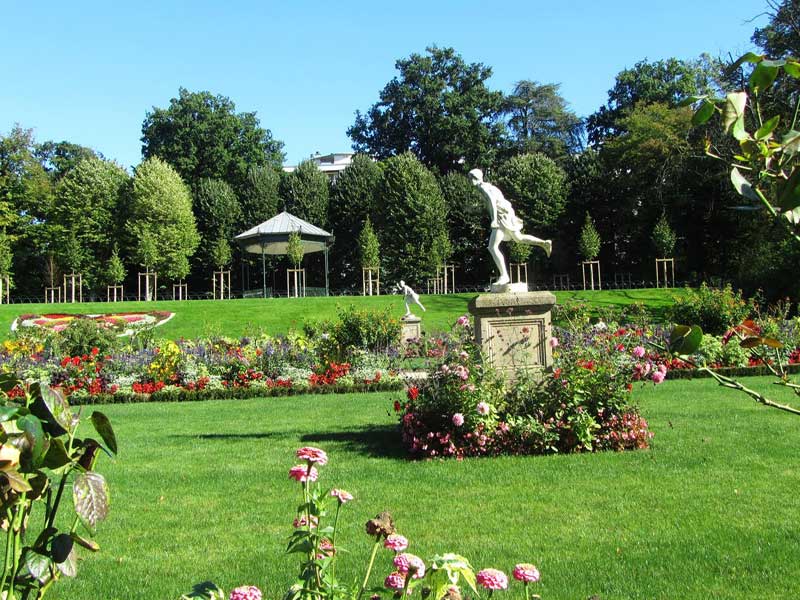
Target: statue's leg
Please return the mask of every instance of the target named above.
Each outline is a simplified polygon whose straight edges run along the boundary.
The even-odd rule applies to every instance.
[[[495,283],[498,285],[503,285],[511,282],[507,270],[504,258],[500,250],[500,245],[504,239],[505,236],[503,231],[498,228],[493,228],[490,238],[488,249],[499,272],[499,278]]]
[[[514,231],[509,233],[511,238],[514,242],[542,247],[543,248],[547,256],[550,256],[552,248],[552,240],[543,240],[532,235],[524,234],[520,231]]]

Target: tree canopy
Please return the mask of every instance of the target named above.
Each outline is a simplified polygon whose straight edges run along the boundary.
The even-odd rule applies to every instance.
[[[357,110],[355,123],[347,131],[357,152],[367,153],[379,159],[384,159],[410,151],[425,165],[442,174],[461,167],[461,163],[484,166],[491,163],[504,142],[505,128],[501,118],[503,94],[487,89],[486,82],[493,71],[482,63],[466,63],[454,49],[431,46],[422,54],[412,54],[409,58],[398,60],[395,65],[399,73],[380,92],[378,101],[364,114]]]
[[[172,98],[168,108],[154,108],[148,112],[142,126],[142,154],[145,159],[157,156],[171,165],[190,187],[202,178],[222,179],[238,191],[245,182],[250,166],[269,166],[279,167],[283,160],[283,143],[273,138],[270,131],[261,127],[255,112],[236,112],[235,103],[223,95],[214,95],[206,91],[192,92],[180,87],[178,98]]]

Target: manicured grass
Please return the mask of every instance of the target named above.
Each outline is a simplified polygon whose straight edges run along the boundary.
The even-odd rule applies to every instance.
[[[364,521],[387,508],[411,543],[410,551],[425,557],[444,550],[464,553],[477,568],[491,566],[510,571],[515,562],[533,562],[542,570],[542,581],[534,589],[546,599],[585,599],[594,593],[603,599],[660,598],[788,598],[800,595],[800,526],[797,515],[800,472],[795,468],[800,428],[798,417],[770,409],[704,381],[674,381],[635,392],[656,436],[650,451],[559,456],[412,462],[403,458],[390,408],[395,393],[102,407],[116,426],[122,452],[114,464],[103,458],[100,463],[112,486],[113,510],[97,536],[103,550],[81,562],[79,579],[57,585],[52,596],[63,600],[174,599],[197,582],[213,579],[227,589],[242,583],[259,585],[267,598],[280,598],[296,572],[296,560],[283,554],[298,498],[298,486],[286,477],[296,448],[310,443],[328,451],[331,463],[322,469],[321,482],[351,490],[357,500],[345,507],[340,538],[349,551],[338,573],[352,581],[361,574],[371,543],[363,532]],[[792,397],[762,378],[747,383],[788,402]],[[389,554],[382,552],[373,579],[377,585],[389,571]]]
[[[246,335],[261,330],[274,334],[286,332],[291,329],[301,329],[304,321],[336,317],[338,308],[353,305],[359,308],[381,310],[389,307],[398,318],[404,314],[403,297],[392,295],[376,297],[312,297],[300,299],[275,298],[269,299],[243,299],[223,301],[178,301],[64,304],[22,304],[0,305],[0,340],[8,335],[11,322],[22,313],[94,313],[151,310],[164,310],[176,313],[173,319],[158,329],[159,335],[175,339],[182,337],[190,338],[205,334],[222,334],[230,336]],[[644,302],[658,316],[671,302],[672,295],[681,290],[644,289],[586,292],[556,292],[559,303],[571,298],[586,302],[593,306],[624,305],[634,302]],[[428,332],[448,330],[456,319],[467,311],[467,304],[475,294],[421,296],[428,312],[414,311],[423,317],[423,328]]]

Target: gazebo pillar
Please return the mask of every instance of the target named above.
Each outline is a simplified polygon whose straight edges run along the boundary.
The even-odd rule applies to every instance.
[[[261,247],[262,251],[262,296],[265,300],[266,296],[266,278],[265,255],[265,245],[262,241]]]
[[[326,296],[329,296],[329,249],[326,243],[324,251],[325,275],[325,288]]]

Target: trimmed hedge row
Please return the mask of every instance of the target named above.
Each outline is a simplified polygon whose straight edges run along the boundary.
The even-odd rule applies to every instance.
[[[166,388],[151,394],[142,394],[119,392],[112,394],[103,394],[83,397],[79,396],[69,396],[70,405],[121,404],[152,402],[186,402],[212,400],[245,399],[265,397],[275,397],[305,394],[324,394],[398,391],[404,389],[404,382],[397,380],[366,384],[339,384],[304,387],[276,387],[267,388],[259,386],[218,389],[188,390],[181,388]]]

